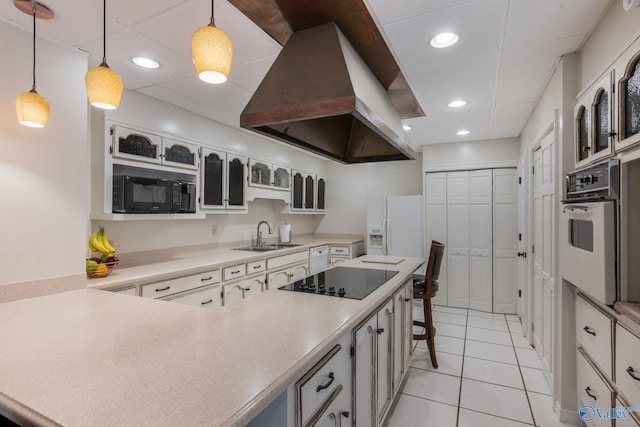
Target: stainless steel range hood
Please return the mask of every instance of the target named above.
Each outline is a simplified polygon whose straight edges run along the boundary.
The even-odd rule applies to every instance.
[[[240,116],[240,126],[343,163],[355,163],[415,159],[415,152],[407,143],[401,120],[386,91],[335,24],[331,22],[326,24],[295,32],[288,41]]]

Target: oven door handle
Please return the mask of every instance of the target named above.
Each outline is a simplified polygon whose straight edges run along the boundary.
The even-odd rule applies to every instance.
[[[562,212],[565,213],[568,209],[568,211],[575,212],[576,210],[580,210],[586,213],[588,212],[590,208],[588,206],[578,205],[568,205],[564,207]]]

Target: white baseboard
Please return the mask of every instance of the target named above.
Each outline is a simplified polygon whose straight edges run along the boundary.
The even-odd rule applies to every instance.
[[[556,410],[560,422],[571,424],[578,426],[585,426],[585,423],[581,420],[577,411],[573,410],[567,410],[561,408],[558,402],[556,402]]]

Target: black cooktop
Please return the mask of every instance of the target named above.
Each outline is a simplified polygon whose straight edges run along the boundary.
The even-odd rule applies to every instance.
[[[361,300],[398,273],[398,271],[342,267],[335,267],[331,269],[281,287],[279,289],[284,290],[317,294]]]

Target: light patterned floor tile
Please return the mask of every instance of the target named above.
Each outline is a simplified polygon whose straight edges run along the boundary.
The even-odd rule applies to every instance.
[[[507,332],[484,329],[472,327],[468,327],[466,337],[467,341],[471,340],[475,341],[479,341],[508,346],[512,345],[510,334]]]
[[[401,390],[403,393],[418,397],[452,405],[458,405],[460,385],[460,378],[431,371],[421,370],[423,369],[408,368],[407,377]]]
[[[522,380],[518,366],[504,363],[466,357],[464,361],[463,378],[486,382],[509,387],[524,389]]]
[[[473,411],[462,408],[460,410],[459,419],[457,427],[525,427],[533,425],[516,421],[498,417]]]
[[[455,338],[460,338],[464,339],[465,335],[466,327],[461,325],[452,325],[454,324],[435,322],[434,320],[434,326],[436,329],[436,336],[442,335],[443,336],[447,336]]]
[[[464,326],[466,326],[467,322],[467,315],[456,314],[444,312],[433,312],[433,321],[435,322],[453,324]]]
[[[517,363],[513,347],[509,346],[504,346],[488,343],[476,341],[467,341],[465,349],[465,357],[471,357],[516,365]]]
[[[443,353],[436,351],[436,359],[438,364],[438,368],[433,368],[428,350],[423,348],[417,347],[414,351],[413,357],[410,366],[414,368],[427,370],[449,375],[460,377],[462,372],[462,364],[463,358],[462,356],[448,353]]]
[[[534,349],[530,348],[515,348],[516,353],[518,358],[518,362],[521,367],[528,367],[538,369],[544,368],[537,353]]]
[[[441,312],[445,312],[455,314],[466,315],[468,310],[467,309],[452,307],[433,305],[433,311]]]
[[[468,326],[473,327],[487,329],[496,330],[506,332],[508,332],[507,323],[504,319],[500,319],[479,317],[474,317],[470,316],[468,320]]]
[[[496,319],[501,320],[505,320],[505,318],[504,314],[494,313],[482,312],[484,311],[469,310],[467,314],[471,317],[478,317]]]
[[[533,423],[532,417],[525,391],[512,388],[465,379],[462,379],[462,386],[460,407],[490,414],[526,423]]]
[[[427,426],[450,427],[456,427],[457,411],[457,407],[445,404],[423,399],[404,394],[400,394],[396,405],[389,417],[387,423],[387,427],[423,427]]]
[[[450,354],[462,355],[464,350],[464,340],[459,338],[455,338],[449,337],[442,335],[437,334],[435,338],[435,348],[437,352],[452,353]],[[421,340],[417,342],[419,348],[427,349],[428,348],[425,340]]]
[[[548,384],[545,378],[542,370],[531,368],[521,366],[521,370],[525,385],[527,391],[530,391],[548,395],[552,395]]]

